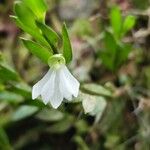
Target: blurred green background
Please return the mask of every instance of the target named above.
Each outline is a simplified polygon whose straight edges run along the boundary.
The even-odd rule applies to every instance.
[[[65,102],[56,110],[52,109],[51,106],[45,106],[40,99],[35,101],[31,100],[31,87],[48,71],[48,66],[44,65],[41,61],[30,53],[23,45],[19,37],[32,38],[21,30],[20,30],[10,18],[9,15],[13,15],[13,0],[0,0],[0,150],[150,150],[150,9],[150,5],[149,0],[53,0],[47,0],[48,10],[46,17],[46,24],[53,28],[60,35],[62,24],[65,21],[68,27],[73,50],[74,58],[69,67],[73,74],[81,83],[81,91],[78,98],[71,103]]]

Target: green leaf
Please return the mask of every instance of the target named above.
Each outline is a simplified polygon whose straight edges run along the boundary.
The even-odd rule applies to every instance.
[[[110,14],[110,20],[112,28],[116,37],[119,38],[120,38],[122,27],[123,20],[122,19],[121,12],[119,8],[120,7],[115,6],[113,7],[112,8]]]
[[[37,26],[40,28],[43,34],[48,41],[49,43],[54,45],[58,42],[59,38],[58,34],[52,29],[46,25],[37,21],[36,22]]]
[[[0,92],[0,101],[3,101],[11,103],[19,103],[23,101],[23,97],[19,95],[12,92],[5,91],[1,91],[3,92]]]
[[[27,7],[31,9],[31,10],[38,19],[39,20],[43,22],[44,22],[45,18],[45,15],[47,10],[47,6],[45,2],[43,1],[45,0],[23,0],[23,1],[26,5]]]
[[[131,50],[132,46],[128,44],[124,44],[118,40],[117,43],[115,39],[115,38],[112,33],[108,32],[105,32],[104,37],[105,50],[100,53],[99,57],[101,58],[102,62],[109,70],[114,71],[120,67],[123,62],[127,59],[128,55]]]
[[[82,89],[87,93],[95,95],[104,96],[108,97],[112,97],[112,95],[111,91],[100,85],[92,83],[85,83],[87,84],[83,84]]]
[[[104,40],[103,38],[105,46],[105,50],[104,50],[100,53],[100,57],[102,61],[102,62],[106,67],[112,71],[116,69],[115,67],[115,63],[114,65],[115,61],[117,52],[117,44],[115,39],[112,33],[106,31],[104,35]]]
[[[63,45],[63,56],[65,57],[66,63],[69,63],[72,59],[72,49],[69,37],[67,29],[66,24],[63,24],[62,31]]]
[[[28,26],[24,25],[19,19],[17,16],[10,16],[14,22],[15,22],[17,26],[21,28],[22,30],[26,32],[32,36],[33,36],[34,39],[38,41],[43,45],[49,47],[49,45],[45,39],[44,40],[44,36],[43,38],[42,36],[38,29],[36,30],[33,29]]]
[[[48,51],[47,49],[36,43],[32,41],[25,39],[22,38],[22,40],[27,49],[33,54],[43,61],[43,62],[48,63],[49,56],[50,58],[52,56],[52,52]]]
[[[117,45],[116,41],[112,33],[106,31],[104,34],[104,38],[105,46],[106,50],[113,54],[114,53],[115,53]]]
[[[111,57],[112,57],[111,54],[108,53],[104,51],[102,52],[101,52],[99,56],[101,57],[99,58],[103,61],[102,62],[106,68],[112,71],[114,70],[113,58],[112,60]]]
[[[123,25],[123,34],[125,34],[134,27],[134,26],[136,22],[136,18],[134,16],[130,15],[126,17],[124,22]]]
[[[45,121],[59,121],[63,119],[64,118],[64,114],[57,110],[51,109],[43,109],[43,110],[39,112],[36,116],[38,119]]]
[[[18,81],[19,80],[19,76],[17,72],[16,72],[9,66],[7,65],[9,64],[4,63],[6,62],[0,61],[0,81],[2,81],[3,82],[12,80],[13,81]]]
[[[131,46],[128,44],[124,44],[118,40],[118,42],[115,38],[112,33],[108,32],[105,32],[104,37],[105,50],[100,53],[100,55],[99,55],[102,61],[102,62],[109,70],[114,71],[119,68],[122,63],[126,60],[131,49]]]
[[[119,48],[118,49],[118,53],[117,51],[118,55],[117,59],[115,63],[116,63],[116,67],[118,67],[127,59],[130,52],[131,52],[132,46],[133,45],[120,43],[118,46]]]
[[[31,96],[31,87],[25,83],[23,82],[12,82],[11,84],[12,88],[11,86],[11,91],[24,97],[25,98],[30,98]]]
[[[26,118],[31,116],[38,111],[38,107],[34,106],[22,105],[24,106],[20,106],[13,114],[12,117],[12,121],[18,121]]]
[[[24,25],[29,27],[33,29],[37,32],[38,30],[37,26],[36,28],[35,20],[36,18],[32,11],[25,6],[23,2],[19,1],[16,1],[14,5],[14,9],[15,13],[18,18]]]

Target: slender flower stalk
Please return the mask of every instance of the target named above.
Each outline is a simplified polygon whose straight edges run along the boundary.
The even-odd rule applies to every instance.
[[[53,56],[52,57],[49,61],[50,67],[50,69],[49,70],[43,78],[33,86],[32,93],[32,99],[36,99],[39,96],[41,96],[44,103],[44,104],[48,104],[50,102],[53,108],[58,108],[64,99],[66,99],[70,102],[73,98],[78,96],[79,88],[80,84],[73,76],[69,71],[65,64],[65,59],[59,54]]]

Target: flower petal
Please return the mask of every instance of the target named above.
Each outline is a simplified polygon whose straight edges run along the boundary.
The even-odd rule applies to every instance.
[[[80,84],[76,79],[70,72],[66,66],[64,66],[63,69],[63,71],[67,80],[68,80],[68,82],[72,88],[73,89],[72,91],[73,93],[71,94],[75,97],[77,97],[79,92],[79,88]]]
[[[65,76],[63,69],[64,68],[62,68],[59,73],[60,83],[59,85],[60,91],[65,99],[70,100],[72,100],[73,90],[71,84],[70,85],[66,77]]]
[[[41,93],[41,91],[45,84],[48,80],[50,76],[52,71],[49,69],[49,70],[42,79],[35,84],[32,89],[32,99],[34,99],[38,97]]]
[[[63,96],[59,88],[60,79],[59,72],[61,70],[57,70],[55,80],[55,84],[54,89],[55,89],[54,93],[50,99],[50,102],[53,108],[55,108],[55,109],[59,107],[63,100]]]
[[[63,97],[60,92],[55,92],[54,96],[50,99],[50,102],[53,108],[57,109],[59,107],[63,100]]]
[[[55,89],[55,81],[56,73],[54,70],[51,74],[51,75],[48,81],[44,86],[41,92],[42,99],[45,104],[46,104],[51,100],[49,99],[53,96]]]

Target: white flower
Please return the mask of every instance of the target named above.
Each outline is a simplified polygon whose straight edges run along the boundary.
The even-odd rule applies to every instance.
[[[51,103],[52,107],[57,108],[59,107],[64,98],[70,101],[72,100],[73,96],[76,97],[78,96],[79,88],[80,85],[78,81],[72,75],[64,64],[62,64],[58,66],[60,67],[51,67],[44,77],[38,82],[33,86],[32,93],[32,99],[34,99],[41,95],[43,101],[46,105],[49,101]]]

